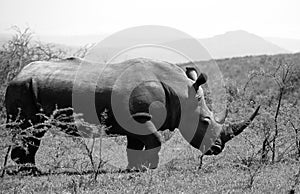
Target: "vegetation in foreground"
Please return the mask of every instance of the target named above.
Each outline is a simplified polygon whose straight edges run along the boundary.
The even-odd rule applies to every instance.
[[[299,118],[300,108],[299,104],[300,90],[300,54],[293,54],[270,56],[250,56],[239,58],[224,59],[216,61],[220,68],[226,81],[227,99],[229,110],[227,122],[233,122],[241,119],[242,115],[249,114],[254,107],[261,105],[260,114],[248,129],[229,143],[223,152],[217,156],[206,156],[202,158],[199,152],[186,144],[178,132],[162,134],[166,140],[171,139],[164,144],[161,154],[161,166],[157,169],[144,172],[135,172],[129,173],[121,170],[126,166],[125,150],[126,140],[122,137],[112,137],[100,139],[81,139],[69,137],[59,132],[54,126],[42,140],[42,145],[37,155],[37,164],[43,173],[38,177],[22,175],[9,175],[4,173],[3,169],[15,168],[13,161],[6,160],[8,148],[12,143],[13,134],[5,129],[5,110],[3,104],[3,98],[7,83],[19,72],[22,67],[32,61],[39,60],[56,60],[71,54],[54,46],[35,42],[29,30],[22,31],[17,29],[16,34],[0,51],[0,80],[1,84],[0,93],[0,169],[0,193],[7,193],[105,193],[226,193],[230,192],[237,193],[296,193],[300,192],[300,141]],[[82,49],[75,55],[84,56],[86,49]],[[212,62],[200,62],[204,67]],[[210,102],[210,95],[207,89],[207,101]]]

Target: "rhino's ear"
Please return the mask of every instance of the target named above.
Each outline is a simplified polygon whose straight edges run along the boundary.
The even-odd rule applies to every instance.
[[[193,67],[186,67],[186,73],[187,77],[193,80],[194,81],[196,81],[198,76],[197,70]]]
[[[205,83],[206,83],[207,79],[207,75],[205,73],[201,73],[199,77],[197,79],[193,85],[193,86],[197,92],[197,89],[198,91],[199,86]]]

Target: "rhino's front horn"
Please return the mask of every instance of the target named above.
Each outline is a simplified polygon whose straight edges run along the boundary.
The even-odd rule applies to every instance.
[[[223,149],[226,143],[233,138],[242,132],[246,127],[250,125],[250,124],[258,113],[260,106],[258,106],[254,113],[250,116],[250,118],[245,121],[242,122],[237,124],[232,124],[223,128],[220,135],[216,140],[214,145],[212,145],[210,149],[204,154],[207,155],[216,155],[220,153]]]
[[[224,110],[219,113],[215,114],[215,119],[217,123],[222,124],[224,123],[228,113],[228,109],[226,109]]]
[[[225,136],[221,137],[223,142],[225,143],[232,139],[235,136],[239,135],[244,129],[250,125],[250,124],[254,119],[257,115],[260,108],[260,106],[258,106],[255,111],[250,117],[250,118],[240,123],[234,124],[229,125],[228,127],[224,129],[225,131],[224,135]]]
[[[252,122],[258,113],[258,112],[260,108],[260,106],[258,106],[254,113],[251,115],[249,119],[238,124],[236,124],[232,125],[232,129],[233,133],[235,136],[240,134],[245,128],[249,126],[251,122]]]

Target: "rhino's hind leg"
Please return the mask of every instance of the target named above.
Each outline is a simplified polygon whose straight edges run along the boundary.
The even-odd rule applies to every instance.
[[[22,145],[17,145],[13,146],[11,153],[11,159],[19,165],[19,170],[18,168],[17,172],[23,172],[27,174],[31,174],[36,175],[40,174],[40,171],[36,168],[35,163],[35,158],[36,152],[37,152],[40,145],[40,139],[44,134],[46,132],[39,132],[41,133],[36,133],[35,136],[25,137],[22,140]]]
[[[146,121],[145,123],[146,129],[142,129],[147,131],[151,134],[147,135],[137,135],[127,136],[128,143],[127,146],[127,150],[128,164],[127,169],[131,169],[144,170],[148,168],[152,169],[157,168],[159,161],[159,156],[158,154],[161,148],[161,139],[154,125],[151,121]]]

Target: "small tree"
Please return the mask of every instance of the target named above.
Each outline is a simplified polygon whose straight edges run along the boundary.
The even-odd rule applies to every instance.
[[[295,65],[291,62],[288,61],[283,58],[277,58],[271,61],[272,65],[276,68],[267,72],[263,69],[256,71],[251,72],[249,80],[246,84],[244,89],[256,78],[262,78],[271,80],[276,85],[278,89],[274,91],[274,90],[267,94],[267,100],[265,116],[265,120],[262,124],[263,134],[263,138],[261,152],[261,160],[266,162],[269,159],[267,159],[269,151],[271,151],[271,161],[274,162],[276,157],[277,149],[278,145],[278,139],[280,135],[280,131],[284,131],[282,125],[285,121],[279,118],[283,104],[287,102],[283,100],[284,95],[293,87],[295,75]],[[275,107],[273,104],[275,100]],[[282,119],[287,119],[286,117]]]
[[[3,46],[0,52],[1,56],[1,64],[0,69],[1,75],[0,80],[2,84],[13,79],[19,72],[23,67],[33,61],[44,60],[51,60],[60,59],[64,58],[67,54],[65,50],[58,48],[52,44],[42,44],[41,42],[33,40],[33,34],[29,27],[23,30],[15,26],[14,25],[13,29],[15,33],[9,41],[5,44]]]

